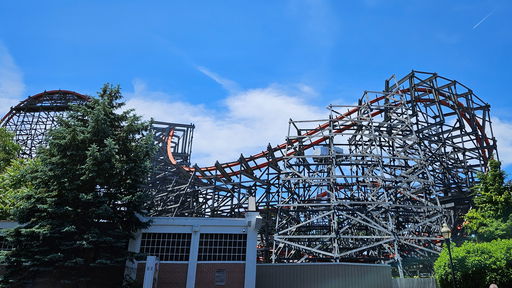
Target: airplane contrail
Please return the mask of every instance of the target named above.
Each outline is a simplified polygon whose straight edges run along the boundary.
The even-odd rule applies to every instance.
[[[478,27],[480,25],[489,17],[493,14],[495,10],[493,10],[483,18],[477,23],[474,25],[472,29],[474,29]]]

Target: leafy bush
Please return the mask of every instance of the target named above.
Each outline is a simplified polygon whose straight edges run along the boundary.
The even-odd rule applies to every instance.
[[[13,141],[14,134],[8,131],[4,127],[0,127],[0,173],[9,165],[11,161],[17,157],[17,155],[21,149],[21,146],[17,144]]]
[[[488,287],[491,283],[495,283],[500,287],[512,287],[512,239],[498,240],[482,243],[466,242],[459,247],[452,247],[452,254],[457,287],[473,288],[471,287]],[[447,249],[443,249],[441,254],[434,264],[434,269],[437,280],[441,287],[453,287],[448,253]]]
[[[22,202],[21,198],[32,189],[32,185],[29,180],[30,174],[34,172],[38,164],[37,160],[23,159],[16,159],[11,161],[10,165],[6,167],[2,174],[0,172],[0,220],[11,220],[14,218],[13,211],[21,206]]]

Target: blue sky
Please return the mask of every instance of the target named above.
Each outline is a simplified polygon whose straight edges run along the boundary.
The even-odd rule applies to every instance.
[[[400,78],[412,70],[429,71],[457,80],[470,87],[491,106],[501,158],[509,171],[512,161],[512,114],[507,87],[511,78],[512,56],[512,2],[503,0],[475,1],[408,1],[388,0],[338,1],[296,1],[3,1],[0,11],[0,115],[4,113],[18,101],[43,90],[66,89],[93,95],[106,81],[121,85],[131,107],[135,107],[140,114],[162,120],[197,124],[194,159],[204,165],[216,159],[227,161],[238,157],[240,153],[249,154],[260,152],[270,142],[276,145],[285,139],[288,118],[305,119],[327,115],[324,107],[331,103],[353,103],[366,90],[381,90],[385,79],[394,74]]]

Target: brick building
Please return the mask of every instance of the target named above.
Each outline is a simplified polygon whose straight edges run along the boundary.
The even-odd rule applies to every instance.
[[[127,276],[140,283],[144,282],[149,283],[155,281],[158,287],[179,287],[188,288],[197,287],[254,288],[256,280],[256,256],[257,234],[261,221],[258,212],[247,212],[245,218],[203,218],[181,217],[153,217],[151,226],[139,232],[134,240],[130,241],[129,251],[149,256],[156,256],[158,260],[154,263],[150,260],[146,261],[128,262],[126,272]]]

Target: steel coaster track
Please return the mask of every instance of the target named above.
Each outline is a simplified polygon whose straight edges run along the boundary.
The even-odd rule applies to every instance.
[[[266,167],[271,163],[282,161],[284,157],[293,155],[296,151],[288,152],[284,151],[289,143],[282,143],[265,151],[234,161],[206,167],[195,167],[181,166],[183,170],[194,173],[201,171],[199,178],[216,177],[235,176],[239,175],[245,170],[260,170]],[[419,103],[438,103],[460,114],[467,124],[481,133],[476,135],[477,141],[481,147],[482,156],[485,162],[495,151],[480,122],[471,115],[472,110],[459,101],[452,101],[453,103],[445,100],[427,99],[417,99],[412,101]],[[169,136],[167,142],[167,153],[169,160],[172,164],[176,164],[172,151],[172,144],[174,129],[170,129]],[[305,134],[305,137],[309,136],[314,137],[315,135],[324,131],[329,127],[330,122],[325,122],[315,129]],[[358,106],[343,114],[335,118],[333,121],[338,122],[360,111],[361,106]],[[426,88],[417,88],[413,91],[430,94],[436,92],[438,95],[449,99],[449,96],[441,91],[436,91]],[[326,141],[329,136],[325,136],[306,146],[305,150],[316,146]],[[350,129],[356,125],[356,123],[351,123],[335,131],[340,133]],[[384,95],[369,101],[369,104],[374,104],[387,98],[390,95]],[[392,93],[395,94],[400,94],[411,93],[410,88],[406,88]],[[384,110],[372,112],[372,117],[382,114]],[[291,144],[296,144],[299,140],[293,139]],[[279,154],[282,156],[274,158],[274,154]],[[402,103],[395,103],[391,105],[402,105]],[[245,163],[254,163],[247,167]],[[208,172],[208,176],[203,175]],[[269,157],[273,160],[268,161]]]
[[[153,195],[151,215],[168,216],[239,217],[248,210],[249,197],[256,197],[258,209],[265,221],[260,233],[259,260],[265,262],[349,261],[395,263],[402,276],[406,272],[403,259],[420,259],[439,252],[438,226],[445,221],[460,229],[463,214],[470,208],[470,187],[475,183],[477,173],[486,171],[489,159],[498,157],[490,119],[490,106],[459,82],[431,73],[413,71],[398,81],[393,77],[387,80],[382,92],[365,92],[357,104],[344,111],[348,106],[329,105],[329,120],[290,121],[290,131],[286,142],[276,146],[268,145],[266,150],[251,156],[241,156],[235,161],[204,167],[190,166],[194,125],[159,122],[152,122],[154,139],[159,148],[153,160],[153,170],[147,188]],[[23,157],[33,157],[38,146],[45,143],[46,132],[56,125],[56,117],[68,112],[71,104],[83,104],[90,100],[88,96],[65,90],[52,90],[29,97],[13,108],[2,118],[0,125],[16,133],[16,141],[23,145]]]
[[[180,206],[156,211],[156,215],[202,216],[211,217],[238,217],[246,211],[249,196],[257,197],[258,209],[266,221],[260,236],[260,260],[266,262],[340,261],[395,262],[403,274],[402,259],[427,256],[439,251],[438,227],[443,220],[460,228],[462,214],[469,209],[470,187],[476,180],[476,174],[486,170],[488,160],[498,155],[490,121],[489,106],[464,85],[433,73],[414,71],[391,86],[388,78],[384,92],[366,93],[356,106],[345,112],[334,111],[337,106],[330,106],[331,115],[329,120],[307,129],[297,128],[301,121],[290,121],[291,130],[297,129],[296,135],[289,135],[286,142],[251,156],[241,156],[238,160],[206,167],[179,165],[174,158],[173,130],[170,129],[166,142],[161,143],[165,148],[169,164],[175,166],[178,175],[188,175],[175,186],[171,185],[166,196],[179,201]],[[320,164],[307,150],[317,150],[321,147],[328,147],[330,152]],[[350,148],[348,160],[339,160],[339,155],[333,152],[335,147]],[[350,137],[352,144],[336,142],[339,137]],[[387,126],[388,135],[381,131]]]

